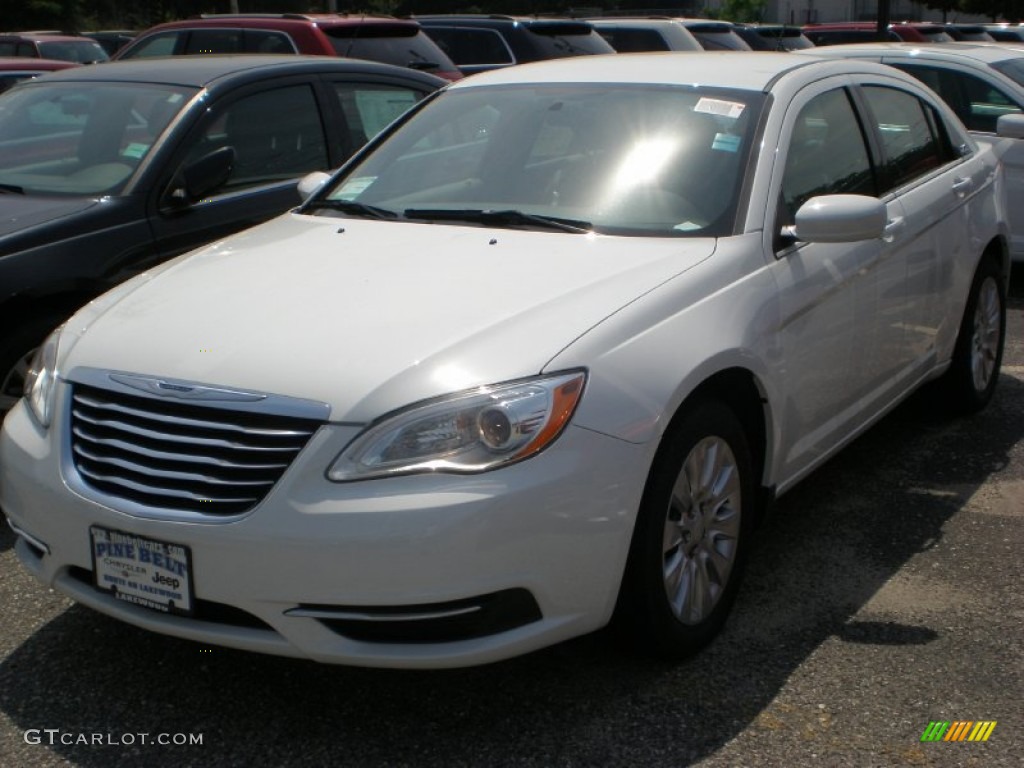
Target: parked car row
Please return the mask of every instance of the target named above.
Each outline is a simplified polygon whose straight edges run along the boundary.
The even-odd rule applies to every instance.
[[[255,56],[185,57],[168,67],[168,61],[144,58],[92,67],[75,67],[25,84],[0,99],[0,415],[20,398],[29,361],[44,337],[82,304],[130,276],[178,254],[274,216],[298,203],[297,180],[309,171],[333,169],[409,107],[448,82],[425,72],[337,57]]]
[[[772,503],[926,382],[949,409],[968,414],[988,404],[1000,378],[1010,246],[1004,174],[994,141],[975,141],[948,104],[913,76],[871,60],[732,51],[567,58],[479,73],[424,97],[356,97],[349,103],[373,116],[365,137],[408,106],[332,177],[316,171],[301,182],[305,203],[278,218],[158,265],[91,302],[46,338],[25,368],[26,390],[0,431],[0,502],[16,535],[16,555],[34,577],[78,602],[133,625],[202,643],[338,663],[392,667],[460,666],[501,660],[612,624],[647,652],[678,659],[708,644],[729,616],[758,523]],[[280,57],[259,72],[235,56],[81,67],[18,87],[0,98],[0,129],[10,131],[21,158],[0,174],[5,203],[45,188],[50,206],[27,206],[23,216],[55,227],[68,209],[136,208],[119,228],[166,231],[169,243],[144,246],[162,258],[187,244],[171,230],[256,205],[245,190],[215,194],[223,178],[275,171],[270,184],[344,154],[346,100],[334,69],[352,62]],[[29,248],[14,277],[48,264],[63,270],[94,248],[70,239],[61,249]],[[276,153],[247,169],[236,130],[254,130]],[[999,135],[1024,135],[1024,115],[1001,114],[994,124]],[[301,99],[318,103],[322,122],[304,125]]]

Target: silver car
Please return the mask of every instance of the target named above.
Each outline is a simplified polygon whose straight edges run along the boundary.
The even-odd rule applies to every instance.
[[[877,61],[897,68],[921,80],[945,100],[973,135],[980,138],[995,139],[999,117],[1024,112],[1024,49],[996,43],[957,42],[942,44],[895,43],[862,44],[821,47],[807,52],[816,55]],[[1024,131],[1017,130],[1002,148],[1001,157],[1006,170],[1007,210],[1011,228],[1011,259],[1016,262],[1024,262]]]

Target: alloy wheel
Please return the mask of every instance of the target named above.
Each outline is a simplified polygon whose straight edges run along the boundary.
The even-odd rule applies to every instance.
[[[710,436],[697,443],[687,456],[673,488],[664,528],[663,547],[663,574],[665,590],[673,613],[680,622],[689,625],[697,625],[706,619],[714,609],[726,587],[737,556],[741,522],[741,482],[736,460],[728,443],[721,438]]]

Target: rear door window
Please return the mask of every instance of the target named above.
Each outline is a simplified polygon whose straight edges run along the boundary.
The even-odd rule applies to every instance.
[[[389,85],[347,82],[334,82],[333,88],[338,100],[348,128],[348,144],[346,150],[350,155],[424,97],[425,93],[411,88]]]
[[[180,31],[173,31],[154,34],[128,50],[120,58],[158,57],[174,55],[185,33]]]
[[[214,54],[239,53],[244,51],[243,36],[241,29],[195,29],[190,32],[182,54]]]
[[[957,156],[942,128],[942,122],[931,106],[926,104],[915,95],[895,88],[880,86],[864,86],[863,92],[874,120],[883,151],[882,167],[885,190],[902,186],[940,167]]]
[[[290,37],[286,33],[270,30],[245,29],[243,34],[245,51],[251,53],[280,54],[293,54],[298,52]]]

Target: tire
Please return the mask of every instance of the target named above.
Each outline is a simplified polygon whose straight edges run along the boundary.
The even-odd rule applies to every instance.
[[[0,421],[22,396],[25,374],[35,352],[46,338],[70,313],[47,312],[22,321],[9,333],[5,333],[0,339]]]
[[[717,400],[703,400],[689,407],[673,420],[653,463],[640,506],[614,620],[616,631],[643,651],[668,659],[682,659],[696,652],[717,634],[729,613],[737,592],[756,515],[756,498],[752,459],[746,434],[732,410]]]
[[[944,403],[956,414],[964,415],[976,412],[985,407],[993,396],[999,377],[1005,337],[1006,313],[1005,284],[997,266],[992,259],[985,258],[979,265],[973,280],[958,334],[950,368],[939,381]]]

